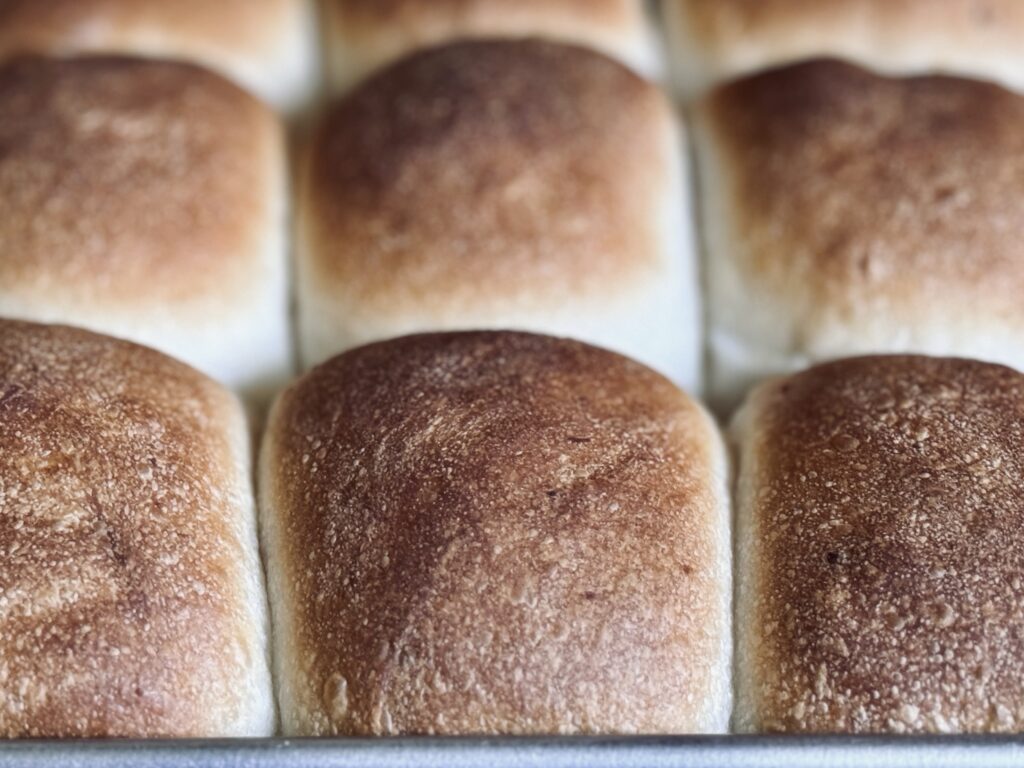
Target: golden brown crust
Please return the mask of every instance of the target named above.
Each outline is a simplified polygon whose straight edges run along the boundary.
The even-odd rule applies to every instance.
[[[1024,327],[1019,297],[1024,293],[1024,261],[1018,232],[1024,229],[1024,210],[1014,202],[1024,193],[1024,99],[994,85],[950,77],[890,79],[835,61],[814,61],[755,76],[718,89],[699,109],[706,209],[705,231],[719,252],[710,277],[714,323],[749,340],[771,327],[784,350],[824,358],[856,350],[889,349],[895,332],[905,333],[904,348],[966,352],[968,341],[958,338],[972,316]]]
[[[866,357],[823,365],[758,389],[750,406],[749,464],[742,468],[741,486],[749,482],[751,509],[740,508],[741,591],[740,658],[746,657],[748,668],[736,672],[756,729],[798,731],[1019,731],[1024,718],[1024,586],[1024,495],[1024,376],[1008,368],[965,360],[916,357]]]
[[[257,267],[272,217],[267,172],[280,146],[280,125],[262,104],[219,77],[191,65],[105,57],[59,60],[28,57],[13,60],[0,68],[0,144],[4,149],[0,162],[0,291],[20,305],[35,302],[75,307],[89,312],[189,305],[215,295],[221,307],[234,296],[240,303],[264,273]]]
[[[375,308],[392,312],[411,307],[438,315],[500,301],[509,306],[547,305],[566,296],[601,296],[657,268],[660,253],[657,217],[650,214],[672,175],[664,168],[673,125],[669,107],[656,88],[613,61],[584,49],[535,41],[478,41],[455,44],[413,55],[371,79],[332,110],[320,128],[308,159],[301,204],[309,270],[316,284],[329,286],[340,304],[368,311]]]
[[[292,619],[290,628],[276,627],[285,689],[281,714],[286,732],[322,734],[620,732],[683,731],[709,727],[714,692],[727,689],[727,550],[719,445],[706,415],[668,381],[626,358],[575,342],[509,332],[413,336],[360,348],[315,369],[281,396],[265,446],[274,456],[264,475],[265,530],[277,530],[267,571]]]
[[[267,678],[263,632],[247,593],[252,548],[239,517],[247,489],[233,441],[244,440],[239,404],[225,390],[186,366],[148,349],[75,329],[2,320],[0,324],[0,735],[24,737],[225,735],[245,726],[248,711],[258,708],[249,697],[270,695],[251,682]]]

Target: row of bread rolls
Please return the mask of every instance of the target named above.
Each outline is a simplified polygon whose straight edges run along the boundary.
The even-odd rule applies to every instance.
[[[704,271],[699,281],[682,122],[658,87],[601,53],[561,43],[490,39],[451,43],[402,57],[329,104],[298,152],[293,193],[279,116],[210,70],[179,62],[98,56],[62,59],[15,56],[0,64],[0,205],[0,314],[45,322],[68,322],[156,347],[247,393],[266,396],[288,380],[296,347],[304,367],[363,343],[417,331],[506,327],[569,336],[620,351],[656,368],[695,394],[704,388],[716,410],[729,410],[759,378],[832,357],[879,350],[958,354],[1021,366],[1019,229],[1024,97],[976,80],[945,76],[894,79],[825,59],[797,64],[714,88],[691,106]],[[173,4],[132,4],[131,23],[113,25],[115,1],[52,6],[53,20],[94,31],[156,29]],[[342,19],[399,30],[437,5],[339,3],[332,13]],[[487,3],[469,3],[445,18],[456,27],[502,16]],[[0,18],[0,31],[29,22],[43,6],[12,3]],[[754,30],[763,16],[746,3],[722,3]],[[1005,29],[996,4],[978,2],[977,18]],[[297,345],[291,344],[288,274],[295,282]],[[303,24],[272,24],[281,35]],[[230,2],[208,13],[231,14]],[[302,3],[279,3],[295,14]]]
[[[1021,724],[1024,579],[1024,374],[994,364],[923,356],[862,357],[828,363],[758,386],[734,423],[736,491],[730,502],[729,467],[719,430],[703,409],[665,378],[631,359],[574,341],[514,332],[460,332],[402,337],[351,350],[315,368],[283,391],[272,410],[258,461],[259,514],[267,593],[258,553],[247,434],[240,402],[211,379],[151,349],[69,327],[0,321],[0,736],[238,736],[303,735],[694,733],[737,731],[1011,732]],[[729,541],[735,504],[736,556]]]
[[[280,117],[227,80],[191,64],[106,57],[47,59],[12,54],[112,51],[194,61],[222,72],[288,113],[299,110],[312,88],[310,7],[303,3],[197,5],[0,2],[0,101],[0,315],[76,324],[157,346],[246,393],[275,391],[290,377],[286,244],[294,240],[300,353],[306,366],[366,342],[421,330],[508,327],[572,336],[629,354],[697,391],[703,342],[679,121],[658,89],[626,67],[566,39],[614,53],[648,75],[640,4],[614,3],[570,31],[564,4],[488,4],[340,3],[324,10],[335,87],[352,89],[329,107],[300,155],[294,238],[289,238],[287,168]],[[285,733],[677,732],[725,730],[730,706],[727,473],[715,427],[692,401],[643,366],[590,347],[534,336],[480,333],[406,338],[360,349],[320,367],[281,396],[265,435],[260,484],[280,717]],[[757,730],[1012,730],[1019,717],[1016,506],[1019,374],[987,364],[928,358],[871,358],[828,365],[759,389],[739,417],[737,726]],[[0,499],[0,730],[11,735],[261,735],[273,730],[274,712],[243,421],[230,394],[158,353],[78,331],[4,321],[0,341]],[[716,87],[693,105],[711,359],[709,398],[730,408],[756,380],[827,358],[881,350],[957,354],[1020,365],[1017,248],[1021,97],[972,79],[881,77],[851,65],[818,60]],[[721,77],[812,53],[839,53],[884,70],[950,69],[1014,82],[1013,4],[949,0],[937,23],[921,24],[922,2],[751,2],[679,3],[668,15],[676,53],[705,57],[688,90],[702,93]],[[510,31],[564,42],[480,40],[401,55],[424,42]],[[838,18],[860,26],[850,46],[825,33]]]
[[[413,50],[456,39],[476,37],[540,37],[586,45],[616,57],[648,76],[661,72],[658,40],[643,0],[269,0],[175,0],[1,0],[0,5],[0,57],[29,52],[54,54],[121,53],[193,61],[221,72],[290,114],[307,106],[316,89],[318,48],[323,45],[328,85],[333,92],[349,89],[367,74]],[[889,71],[912,72],[943,70],[993,79],[1014,87],[1024,86],[1024,55],[1019,44],[1024,24],[1024,11],[1017,0],[660,0],[653,4],[664,25],[664,40],[683,93],[691,97],[724,80],[788,62],[821,56],[838,56]]]
[[[643,74],[652,76],[661,72],[659,47],[643,0],[435,0],[225,0],[214,3],[197,0],[0,0],[0,59],[28,53],[54,55],[123,54],[192,62],[221,73],[292,117],[310,108],[324,79],[330,92],[346,91],[372,72],[412,51],[457,39],[499,36],[505,38],[540,37],[592,47],[624,62]]]

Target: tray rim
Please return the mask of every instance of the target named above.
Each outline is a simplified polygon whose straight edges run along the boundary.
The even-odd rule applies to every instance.
[[[1024,766],[1024,735],[893,736],[797,735],[718,735],[714,736],[564,737],[461,737],[200,739],[170,740],[0,740],[0,767],[86,768],[129,765],[144,768],[192,768],[203,765],[218,768],[410,768],[414,766],[456,768],[534,766],[577,768],[687,766],[691,768],[757,767],[801,768],[815,766],[916,766],[936,768]]]

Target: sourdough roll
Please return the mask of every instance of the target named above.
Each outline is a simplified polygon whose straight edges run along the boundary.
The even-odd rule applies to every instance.
[[[0,737],[194,737],[271,735],[275,719],[267,652],[267,616],[257,544],[249,464],[249,437],[241,407],[234,396],[195,370],[149,349],[77,329],[0,320]]]
[[[137,341],[162,350],[233,386],[255,391],[287,378],[289,366],[285,250],[285,163],[282,131],[278,119],[262,104],[219,76],[186,64],[104,57],[58,60],[26,56],[0,66],[0,306],[0,315],[46,322],[65,322]]]
[[[693,390],[699,381],[700,325],[689,212],[684,192],[680,126],[660,90],[612,60],[586,49],[544,42],[491,40],[459,43],[415,54],[377,75],[332,108],[319,127],[306,158],[300,193],[297,255],[300,334],[303,360],[309,366],[356,345],[418,331],[509,328],[571,336],[633,355]]]
[[[861,732],[1021,732],[1024,715],[1024,375],[1002,366],[960,359],[894,356],[845,359],[762,385],[752,395],[733,426],[741,454],[737,496],[737,701],[734,723],[742,730]]]
[[[315,40],[312,0],[102,0],[0,0],[0,58],[29,53],[62,56],[82,54],[119,54],[188,61],[216,70],[281,109],[292,112],[307,104],[315,88]]]
[[[696,109],[695,136],[699,162],[708,295],[711,395],[717,406],[734,404],[752,381],[820,360],[869,352],[913,352],[961,355],[1024,367],[1024,208],[1016,203],[1024,194],[1024,98],[990,84],[949,77],[890,79],[835,61],[815,61],[752,77],[718,89]]]
[[[321,0],[329,84],[334,91],[348,90],[371,72],[415,50],[462,39],[488,37],[522,38],[535,37],[580,44],[603,52],[624,62],[642,74],[652,76],[659,73],[658,55],[643,0],[429,0]]]
[[[993,80],[1024,90],[1024,4],[1017,0],[661,0],[667,40],[679,84],[686,96],[696,96],[721,81],[791,62],[822,56],[836,56],[892,73],[948,72]]]
[[[488,734],[722,732],[728,725],[730,702],[730,548],[725,456],[716,428],[701,408],[664,378],[626,358],[576,342],[507,331],[409,336],[352,350],[315,369],[283,392],[273,409],[260,460],[261,524],[275,630],[277,683],[283,730],[290,735]]]

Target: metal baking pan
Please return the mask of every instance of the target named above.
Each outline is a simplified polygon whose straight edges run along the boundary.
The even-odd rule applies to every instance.
[[[0,768],[102,768],[126,766],[137,768],[381,768],[498,768],[521,766],[532,768],[804,768],[880,768],[884,766],[907,766],[925,768],[1002,768],[1006,766],[1024,766],[1024,737],[960,736],[953,737],[837,736],[683,736],[671,737],[469,738],[289,739],[151,741],[123,740],[79,741],[13,741],[0,744]]]

